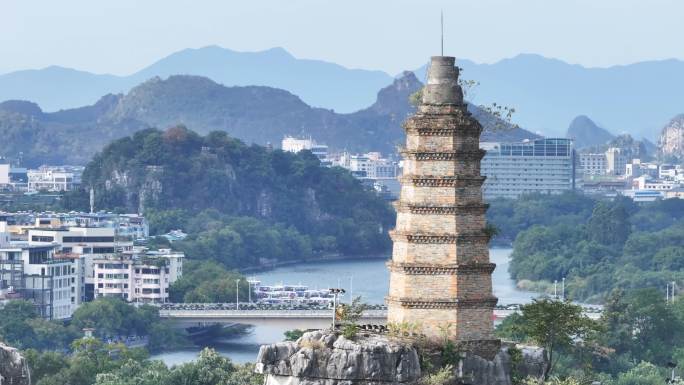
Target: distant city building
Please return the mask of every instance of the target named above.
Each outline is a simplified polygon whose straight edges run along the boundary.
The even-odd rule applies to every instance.
[[[88,301],[94,299],[94,272],[93,268],[94,260],[99,257],[129,251],[133,249],[133,241],[130,237],[118,236],[117,229],[110,227],[75,227],[59,228],[37,228],[28,230],[28,240],[30,244],[57,244],[61,252],[76,255],[80,261],[80,280],[78,290],[79,296],[82,301]]]
[[[636,178],[641,176],[646,175],[653,178],[658,178],[659,170],[659,165],[654,163],[647,163],[643,162],[639,159],[633,159],[631,162],[626,164],[625,177],[630,178]]]
[[[117,296],[129,301],[145,303],[160,303],[168,301],[169,286],[182,275],[183,254],[169,249],[151,251],[132,245],[135,239],[145,240],[148,236],[148,226],[145,218],[135,214],[88,213],[0,213],[0,304],[12,299],[23,298],[33,303],[38,313],[46,319],[68,319],[81,303],[105,296]]]
[[[157,251],[149,251],[140,249],[129,252],[98,257],[93,260],[94,270],[95,298],[108,297],[117,297],[129,302],[150,303],[165,303],[169,301],[169,286],[181,277],[184,254],[180,252],[174,252],[169,249],[161,249]]]
[[[610,175],[619,176],[624,175],[626,171],[626,166],[628,161],[628,157],[624,150],[620,148],[616,147],[612,147],[607,150],[605,154],[606,158],[606,173]]]
[[[354,155],[347,152],[342,152],[332,159],[332,165],[342,167],[348,169],[357,177],[377,180],[380,179],[397,179],[399,166],[397,162],[391,159],[383,158],[381,153],[377,152],[370,152],[363,154],[358,154]]]
[[[314,140],[310,138],[306,139],[300,139],[289,136],[286,136],[281,143],[281,147],[283,151],[297,153],[301,151],[306,150],[311,151],[323,164],[328,163],[328,146],[323,144],[317,144]]]
[[[26,191],[28,183],[27,169],[23,168],[18,168],[12,167],[5,159],[0,159],[0,190],[21,191]]]
[[[10,165],[8,164],[4,164],[0,163],[0,188],[2,188],[9,185],[10,183]]]
[[[174,242],[184,240],[188,235],[181,230],[179,229],[175,229],[177,230],[172,230],[165,234],[164,234],[160,236],[166,239],[170,242]]]
[[[605,153],[580,153],[578,156],[579,160],[580,170],[584,175],[605,175],[607,168],[607,159]]]
[[[0,272],[3,288],[12,288],[14,293],[21,293],[21,298],[31,301],[36,307],[38,314],[47,319],[69,319],[79,304],[77,290],[78,260],[58,253],[55,245],[30,245],[26,243],[13,243],[0,248]]]
[[[32,170],[28,170],[27,174],[28,180],[28,191],[70,191],[80,184],[84,167],[80,166],[42,166],[38,169]]]
[[[487,177],[483,186],[485,199],[491,199],[500,197],[511,198],[516,198],[523,194],[536,192],[541,193],[556,194],[573,188],[574,180],[574,153],[572,140],[563,138],[547,138],[513,143],[481,143],[481,147],[486,153],[481,164],[481,174]]]

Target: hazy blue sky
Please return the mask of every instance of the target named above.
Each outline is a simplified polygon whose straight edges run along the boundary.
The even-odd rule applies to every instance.
[[[297,57],[328,60],[353,68],[381,69],[393,74],[423,64],[427,56],[439,53],[439,10],[443,7],[445,15],[445,53],[481,62],[491,62],[520,53],[536,53],[587,66],[606,66],[646,60],[673,58],[684,59],[684,22],[684,1],[680,0],[374,0],[218,0],[212,1],[146,0],[0,0],[0,73],[55,64],[102,73],[129,74],[170,53],[188,47],[196,48],[214,44],[237,50],[254,51],[281,45]]]

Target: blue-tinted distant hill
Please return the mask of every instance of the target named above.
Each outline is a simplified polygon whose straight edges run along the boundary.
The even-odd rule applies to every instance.
[[[610,131],[628,133],[637,138],[645,137],[654,141],[665,123],[673,116],[684,111],[684,62],[677,60],[650,61],[606,68],[588,68],[530,54],[523,54],[491,64],[479,64],[466,60],[458,60],[457,64],[463,68],[462,78],[476,80],[481,83],[473,92],[474,104],[487,104],[495,102],[516,108],[515,121],[529,130],[560,137],[564,136],[568,122],[578,115],[587,115],[600,122]],[[418,79],[424,79],[425,67],[416,71]]]
[[[605,145],[612,140],[615,136],[611,133],[598,125],[588,117],[584,115],[580,115],[573,119],[569,126],[565,137],[574,139],[575,148],[580,149]]]
[[[638,139],[645,137],[655,141],[660,129],[671,117],[684,112],[684,62],[676,60],[653,61],[606,68],[587,68],[536,55],[524,54],[492,64],[479,64],[466,60],[459,60],[464,79],[478,80],[481,84],[471,94],[474,104],[499,103],[517,108],[514,120],[520,126],[549,135],[564,136],[568,122],[578,115],[589,115],[612,133],[628,133]],[[372,104],[378,90],[391,84],[393,77],[381,71],[354,70],[324,61],[297,59],[281,48],[257,52],[238,52],[214,46],[197,49],[187,49],[168,56],[134,74],[127,76],[100,75],[57,67],[16,72],[0,75],[0,101],[13,99],[34,101],[46,111],[78,107],[95,103],[102,95],[124,93],[155,76],[166,78],[172,75],[195,75],[207,77],[228,87],[258,85],[282,89],[299,96],[306,104],[345,113],[360,110]],[[424,80],[424,67],[416,71],[419,80]]]
[[[334,109],[339,112],[352,112],[366,107],[374,102],[378,90],[392,83],[393,77],[381,71],[376,71],[349,69],[336,64],[322,61],[296,58],[280,47],[258,52],[239,52],[215,46],[197,49],[186,49],[170,55],[129,76],[100,75],[54,66],[39,70],[21,71],[0,75],[0,101],[13,99],[34,101],[47,111],[77,107],[94,103],[103,95],[125,93],[136,85],[156,76],[164,78],[173,75],[195,75],[207,77],[218,83],[228,86],[267,86],[286,90],[299,96],[306,103],[313,106]]]
[[[400,125],[414,109],[409,102],[409,96],[423,87],[412,72],[406,72],[390,85],[380,90],[374,103],[362,110],[346,114],[309,106],[298,97],[285,90],[262,86],[226,87],[204,77],[177,74],[164,79],[155,77],[138,85],[125,94],[107,94],[95,104],[53,112],[45,112],[34,102],[13,100],[0,103],[0,155],[16,159],[20,154],[28,166],[53,163],[85,164],[108,142],[150,127],[164,128],[181,124],[203,134],[213,131],[223,131],[248,143],[279,144],[284,135],[311,136],[337,150],[346,149],[353,152],[380,151],[386,154],[394,154],[397,145],[404,141],[404,133]],[[470,110],[486,128],[481,138],[488,141],[529,139],[536,136],[520,128],[500,129],[503,123],[471,105]]]

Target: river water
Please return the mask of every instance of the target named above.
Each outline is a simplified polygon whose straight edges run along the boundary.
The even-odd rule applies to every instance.
[[[375,304],[382,304],[388,291],[389,273],[384,259],[359,259],[353,260],[308,263],[282,267],[253,275],[265,285],[272,285],[280,283],[293,284],[304,284],[312,288],[342,287],[350,294],[343,301],[349,300],[352,296],[361,296],[364,302]],[[274,325],[254,327],[249,334],[232,339],[218,342],[213,347],[220,353],[238,363],[251,362],[255,360],[260,345],[273,343],[283,340],[283,332],[289,329],[286,320],[280,325]],[[492,276],[494,293],[499,299],[499,304],[528,303],[537,293],[523,291],[516,288],[515,283],[508,274],[508,265],[512,249],[506,248],[490,249],[490,260],[498,266]],[[151,358],[163,360],[169,366],[194,360],[202,347],[159,354]]]

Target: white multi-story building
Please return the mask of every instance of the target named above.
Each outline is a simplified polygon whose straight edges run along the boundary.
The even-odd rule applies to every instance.
[[[157,251],[136,250],[132,252],[98,258],[94,259],[94,268],[95,298],[108,297],[118,297],[130,302],[149,303],[163,303],[168,302],[170,285],[181,277],[184,254],[179,252],[174,252],[169,249],[161,249]]]
[[[10,184],[10,165],[8,164],[4,164],[0,163],[0,188],[4,187]]]
[[[28,230],[28,242],[33,245],[50,244],[55,244],[62,253],[78,256],[79,262],[79,283],[78,292],[80,301],[88,301],[94,299],[94,277],[93,262],[95,258],[133,250],[133,240],[129,237],[117,235],[117,228],[107,227],[70,227],[68,228],[36,228]]]
[[[615,147],[611,147],[605,152],[606,160],[606,173],[610,175],[619,176],[625,175],[628,158],[624,153],[623,149]]]
[[[285,136],[281,143],[281,147],[283,151],[297,153],[304,150],[308,150],[312,152],[321,162],[327,162],[328,158],[328,146],[323,144],[317,144],[314,140],[310,138],[306,139],[300,139],[288,136]]]
[[[680,182],[684,181],[684,168],[680,165],[665,164],[661,164],[658,171],[658,176],[660,179],[674,181],[680,181]]]
[[[658,164],[642,162],[640,159],[633,159],[631,162],[626,164],[625,175],[628,178],[636,178],[641,176],[646,175],[653,178],[657,178],[659,173],[659,168]]]
[[[632,186],[634,190],[664,191],[672,190],[679,187],[679,183],[669,180],[656,180],[651,177],[647,175],[643,175],[633,179],[632,182]]]
[[[572,140],[563,138],[548,138],[516,143],[481,143],[481,148],[487,151],[481,163],[481,174],[487,177],[483,186],[485,200],[499,197],[516,198],[523,194],[536,192],[552,194],[574,189],[574,153]]]
[[[605,175],[607,168],[607,161],[605,153],[581,153],[577,156],[579,157],[580,171],[585,175]]]
[[[386,179],[395,179],[398,174],[398,163],[394,160],[383,158],[379,152],[370,152],[365,154],[353,155],[347,152],[343,152],[332,161],[333,165],[342,167],[348,169],[357,177],[377,180]]]
[[[27,171],[28,183],[28,191],[39,191],[43,190],[52,191],[70,191],[81,184],[81,178],[84,168],[81,166],[42,166],[38,169],[32,169]]]
[[[36,307],[38,314],[47,319],[69,319],[79,304],[78,295],[78,259],[58,252],[56,245],[30,245],[26,243],[9,243],[0,248],[0,271],[2,276],[3,286],[13,286],[14,291],[20,293],[22,298],[32,302]]]

